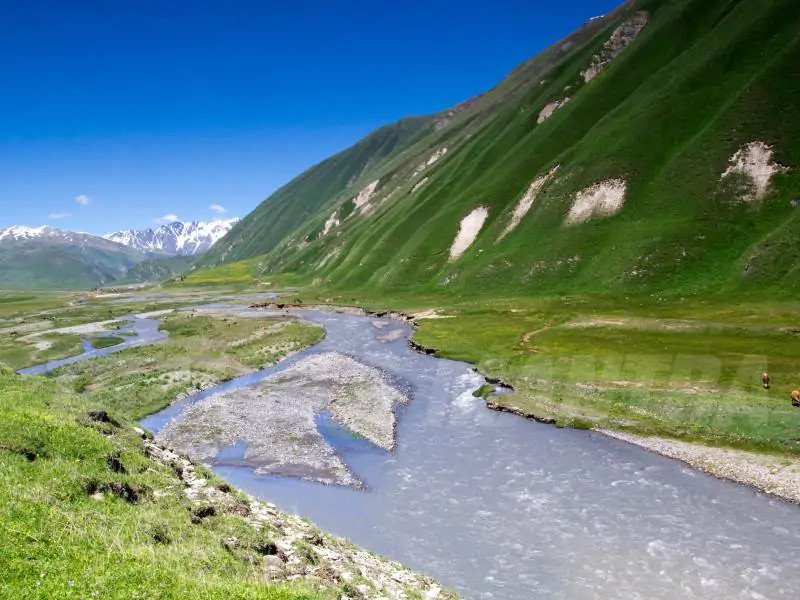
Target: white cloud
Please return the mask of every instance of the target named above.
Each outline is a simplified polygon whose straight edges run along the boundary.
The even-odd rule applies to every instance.
[[[72,216],[71,213],[67,212],[56,212],[48,214],[48,219],[55,220],[60,220],[69,218]]]
[[[79,205],[80,206],[86,206],[90,203],[90,199],[87,195],[83,194],[79,195],[75,198],[75,203]]]
[[[221,214],[227,213],[227,209],[223,206],[219,204],[214,203],[209,206],[209,209],[214,212]]]
[[[161,217],[154,219],[154,222],[160,224],[168,224],[179,220],[178,216],[174,214],[166,214]]]

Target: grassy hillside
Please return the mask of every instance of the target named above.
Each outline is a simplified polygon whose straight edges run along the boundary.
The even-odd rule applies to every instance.
[[[99,240],[96,245],[53,242],[46,240],[29,240],[0,244],[0,289],[24,289],[43,290],[66,289],[88,289],[113,282],[122,277],[133,267],[146,257],[124,246],[96,238],[92,239]]]
[[[356,178],[390,156],[399,152],[433,127],[432,118],[409,118],[378,130],[351,148],[326,160],[308,171],[279,190],[246,218],[239,222],[198,261],[198,265],[211,265],[226,261],[231,262],[260,254],[269,250],[284,236],[301,224],[318,208],[321,201],[348,188]]]
[[[114,284],[118,285],[132,283],[157,282],[166,280],[178,275],[182,275],[189,271],[191,265],[192,257],[180,256],[172,256],[174,257],[154,258],[145,260],[130,268],[121,279],[115,281]]]
[[[202,264],[234,261],[267,253],[258,261],[264,274],[292,274],[298,282],[315,282],[327,288],[448,293],[530,294],[662,291],[681,293],[741,291],[769,296],[794,292],[799,282],[800,174],[800,107],[800,6],[790,0],[672,0],[638,0],[591,24],[520,68],[494,90],[449,112],[418,121],[414,131],[383,153],[368,150],[391,129],[380,130],[352,148],[301,175],[244,219]],[[751,147],[773,151],[762,166],[776,168],[760,195],[753,179],[740,173],[722,178],[736,153]],[[455,260],[450,250],[462,219],[481,206],[489,213],[474,242]],[[517,204],[535,180],[552,171],[516,227],[503,237]],[[609,62],[609,51],[633,20],[647,21],[637,36]],[[614,186],[625,191],[610,210],[595,193]],[[600,61],[605,66],[591,79],[583,75]],[[568,100],[543,120],[543,108]],[[589,208],[581,222],[579,206],[589,196]]]
[[[253,567],[226,550],[219,541],[232,532],[233,517],[210,519],[203,527],[192,524],[189,502],[174,491],[183,487],[175,471],[155,463],[143,454],[141,439],[129,428],[93,421],[88,416],[89,402],[47,380],[17,377],[0,365],[0,482],[0,518],[4,533],[0,542],[0,557],[4,574],[0,583],[0,598],[152,597],[255,598],[286,599],[314,597],[312,593],[256,581]],[[91,489],[121,490],[92,497]],[[114,472],[109,457],[115,457],[119,466]]]

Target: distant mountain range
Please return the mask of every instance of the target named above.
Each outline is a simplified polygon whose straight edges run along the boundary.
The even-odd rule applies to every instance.
[[[108,240],[119,243],[142,252],[153,252],[170,255],[191,256],[201,254],[207,250],[231,229],[238,219],[218,220],[209,222],[195,221],[186,223],[178,221],[164,225],[156,229],[132,230],[120,231],[102,236]]]
[[[206,249],[227,231],[225,222],[210,223],[172,224],[154,232],[148,247],[146,232],[127,232],[128,245],[110,238],[121,234],[102,237],[45,226],[35,228],[20,226],[0,228],[0,289],[86,289],[112,284],[162,280],[187,271],[191,265],[189,256]],[[173,235],[166,235],[162,230],[167,228]]]

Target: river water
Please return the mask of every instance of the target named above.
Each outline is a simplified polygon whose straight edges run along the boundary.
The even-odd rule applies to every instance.
[[[121,344],[104,348],[92,349],[91,339],[85,339],[83,343],[83,353],[81,354],[22,369],[17,372],[22,375],[40,375],[52,371],[59,367],[94,358],[104,356],[134,347],[166,339],[167,333],[159,329],[161,324],[158,319],[143,318],[132,315],[128,315],[118,320],[125,322],[118,330],[112,330],[92,335],[117,336],[124,340]]]
[[[304,318],[324,325],[328,335],[322,343],[271,369],[223,384],[146,419],[143,424],[156,433],[188,405],[214,392],[256,383],[310,353],[336,350],[390,373],[398,384],[413,390],[413,400],[399,417],[396,452],[386,453],[362,442],[350,440],[323,418],[321,430],[367,487],[362,491],[291,479],[256,475],[239,462],[244,448],[228,448],[213,469],[236,486],[292,512],[308,517],[322,528],[427,573],[470,599],[556,598],[561,599],[797,599],[800,595],[800,510],[750,489],[701,474],[673,461],[592,432],[556,428],[486,409],[483,401],[470,395],[483,381],[465,364],[415,353],[406,343],[411,328],[396,321],[379,330],[369,317],[299,311]],[[396,328],[404,331],[401,338],[383,343],[377,338]]]

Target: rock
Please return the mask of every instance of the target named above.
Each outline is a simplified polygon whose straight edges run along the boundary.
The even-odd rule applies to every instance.
[[[107,455],[106,460],[108,467],[112,472],[117,473],[126,474],[127,470],[120,460],[119,456],[115,453],[116,454]]]
[[[196,518],[201,519],[213,516],[216,514],[216,510],[214,506],[210,505],[205,505],[194,508],[192,511],[192,515]]]
[[[438,598],[442,592],[441,588],[437,586],[433,586],[428,591],[424,592],[423,596],[424,600],[434,600]]]
[[[415,577],[410,572],[404,571],[397,571],[392,574],[392,579],[402,584],[407,585],[414,583]]]
[[[324,539],[322,535],[318,532],[314,532],[304,536],[304,539],[309,543],[315,546],[320,546],[324,544]]]
[[[262,540],[253,544],[253,550],[262,555],[269,556],[278,556],[280,551],[277,545],[272,541],[264,541]]]
[[[223,547],[230,552],[238,548],[240,544],[239,540],[235,537],[230,537],[223,540],[222,543]]]
[[[148,439],[148,434],[143,429],[138,427],[134,427],[133,430],[140,438],[144,439]]]
[[[120,427],[120,425],[117,421],[110,417],[106,411],[102,410],[92,410],[94,411],[89,411],[88,416],[90,420],[97,422],[107,423],[112,425],[115,427]]]
[[[269,569],[271,568],[278,569],[282,571],[284,570],[284,561],[277,554],[273,554],[264,556],[263,561],[264,566]]]

